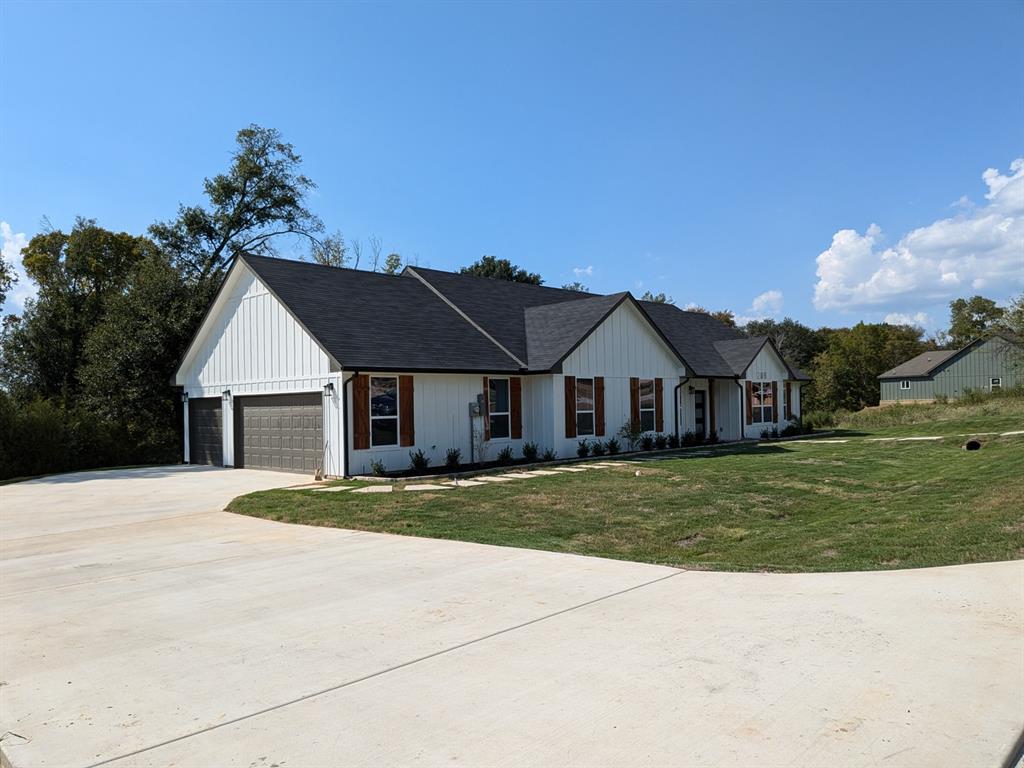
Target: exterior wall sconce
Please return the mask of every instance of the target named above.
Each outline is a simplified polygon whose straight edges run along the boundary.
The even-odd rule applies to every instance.
[[[335,387],[333,382],[329,382],[324,385],[324,394],[328,397],[332,397],[334,392]]]
[[[231,390],[229,389],[225,389],[222,393],[222,398],[225,400],[230,400],[231,398]]]
[[[181,397],[183,403],[187,403],[189,398],[189,396],[187,392],[182,392]]]

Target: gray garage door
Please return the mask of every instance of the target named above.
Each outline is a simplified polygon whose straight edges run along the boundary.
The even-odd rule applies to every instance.
[[[277,470],[314,474],[321,466],[323,454],[323,415],[321,393],[294,394],[238,398],[235,402],[235,423],[236,467]]]
[[[189,460],[191,464],[223,466],[222,402],[220,397],[212,398],[190,399],[188,403],[189,429]]]

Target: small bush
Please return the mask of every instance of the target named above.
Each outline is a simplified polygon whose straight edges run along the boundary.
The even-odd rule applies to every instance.
[[[763,428],[760,433],[760,439],[765,440],[771,438],[771,430],[767,428]]]
[[[603,442],[599,441],[595,441],[591,446],[591,452],[593,456],[604,456],[606,452],[606,446]]]
[[[717,432],[710,432],[704,442],[707,444],[717,444],[719,441],[719,437]]]
[[[700,441],[695,432],[688,430],[684,432],[681,441],[681,445],[688,447],[697,445]]]
[[[677,434],[673,433],[668,436],[668,447],[673,449],[680,448],[680,440]]]
[[[372,474],[376,476],[384,476],[386,473],[386,469],[384,463],[380,460],[371,460],[370,465]]]
[[[772,426],[770,436],[773,438],[778,438],[779,436],[779,431],[777,425]]]
[[[655,446],[658,450],[665,450],[668,446],[668,437],[665,435],[660,433],[654,436]]]
[[[642,424],[639,420],[627,422],[619,429],[618,436],[624,439],[627,443],[629,450],[636,450],[637,446],[641,441],[643,432]]]
[[[430,461],[421,448],[416,451],[409,451],[410,461],[410,465],[412,469],[419,471],[425,470],[429,467]]]
[[[649,451],[653,450],[654,446],[654,438],[650,434],[646,434],[641,437],[640,441],[641,449],[644,451]]]
[[[533,462],[537,460],[539,450],[537,444],[534,442],[527,442],[523,444],[522,449],[523,457],[529,462]]]
[[[557,453],[553,449],[547,448],[544,452],[542,456],[542,461],[549,462],[557,460]]]
[[[590,445],[587,440],[579,440],[578,444],[577,451],[576,449],[577,456],[582,458],[588,456],[590,452]]]
[[[945,405],[949,403],[949,399],[948,395],[944,394],[935,394],[934,399],[935,403]]]
[[[461,464],[461,450],[456,448],[451,448],[446,451],[445,464],[446,468],[454,470],[459,468]]]
[[[809,411],[803,415],[803,423],[808,432],[823,428],[831,428],[836,426],[838,417],[838,413],[833,411]]]
[[[800,425],[795,422],[790,422],[780,433],[782,437],[791,437],[800,435],[804,432]]]
[[[609,455],[615,455],[619,453],[621,449],[621,444],[616,438],[612,437],[606,443],[607,451]]]
[[[500,465],[508,465],[513,463],[514,459],[513,451],[511,446],[506,445],[498,454],[497,460]]]

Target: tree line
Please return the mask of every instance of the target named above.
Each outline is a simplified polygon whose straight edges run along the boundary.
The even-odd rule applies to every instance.
[[[67,233],[45,223],[21,254],[26,273],[39,289],[20,315],[5,317],[0,332],[0,478],[102,466],[174,462],[180,458],[182,427],[180,400],[169,382],[232,260],[240,254],[277,255],[281,242],[305,242],[305,257],[321,264],[396,274],[404,265],[400,253],[385,253],[380,238],[347,242],[341,232],[327,234],[323,223],[306,205],[315,184],[300,171],[301,158],[276,130],[253,125],[239,131],[228,170],[204,180],[204,201],[180,206],[174,219],[152,223],[145,235],[110,232],[91,219],[79,218]],[[1007,310],[980,296],[953,301],[948,338],[925,339],[921,330],[910,326],[860,323],[851,328],[811,328],[791,319],[753,321],[741,329],[748,334],[771,336],[789,362],[815,377],[805,400],[805,408],[855,408],[878,403],[877,374],[920,352],[947,343],[956,346],[993,327],[1006,327],[1024,334],[1024,302],[1020,296]],[[462,273],[540,285],[541,276],[490,254],[461,269]],[[0,260],[0,305],[15,278]],[[674,303],[669,295],[647,291],[642,300]],[[735,328],[734,314],[725,310],[708,313]],[[589,291],[581,282],[562,285],[565,290]]]

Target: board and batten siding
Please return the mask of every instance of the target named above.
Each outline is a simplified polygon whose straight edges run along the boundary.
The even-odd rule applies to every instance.
[[[740,381],[744,388],[743,400],[743,437],[750,439],[760,438],[762,431],[774,427],[781,431],[787,425],[782,400],[784,396],[785,381],[789,378],[789,372],[784,363],[769,344],[765,344],[755,357],[747,369],[745,379]],[[778,421],[774,422],[757,422],[747,425],[745,416],[746,380],[757,382],[776,382],[778,395],[777,409]],[[797,397],[793,414],[799,414],[799,401]],[[791,388],[797,389],[796,383]]]
[[[929,376],[881,380],[880,385],[880,400],[884,403],[907,401],[931,401],[938,397],[961,398],[966,390],[990,391],[992,378],[1000,378],[1002,388],[1007,389],[1024,383],[1024,352],[1001,337],[993,337],[978,344],[966,352],[944,363]],[[901,381],[909,381],[910,388],[905,390],[900,388]]]

